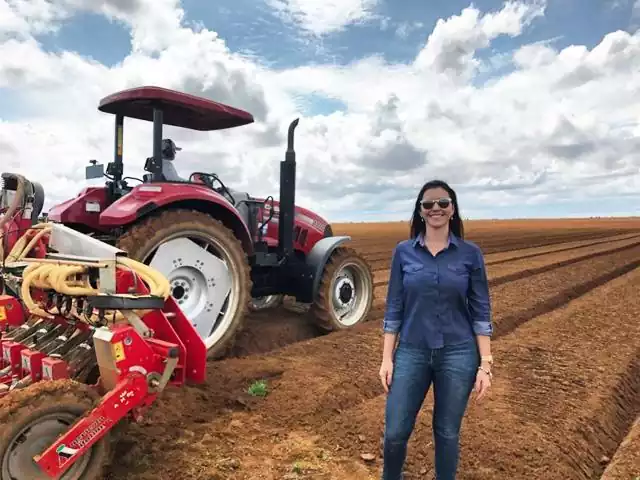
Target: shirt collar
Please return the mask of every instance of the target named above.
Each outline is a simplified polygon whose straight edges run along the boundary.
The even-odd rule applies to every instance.
[[[425,235],[421,232],[414,238],[413,243],[414,247],[418,245],[424,248],[425,244]],[[458,248],[460,240],[457,236],[450,232],[449,235],[447,244],[445,248],[449,247],[449,245],[453,245]]]

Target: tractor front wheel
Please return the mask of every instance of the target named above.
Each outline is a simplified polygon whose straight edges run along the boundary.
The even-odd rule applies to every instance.
[[[172,295],[185,315],[192,323],[204,341],[210,358],[221,358],[231,348],[236,335],[240,331],[249,306],[252,285],[247,257],[239,240],[222,222],[202,212],[176,208],[153,215],[133,225],[117,242],[117,247],[127,252],[130,257],[147,264],[161,272],[169,280]]]
[[[53,477],[46,474],[33,460],[34,456],[41,454],[80,419],[94,407],[99,398],[90,386],[67,380],[39,382],[21,390],[13,391],[0,400],[0,478],[10,480],[48,480]],[[104,478],[104,472],[111,459],[110,434],[109,432],[83,455],[62,475],[61,480],[98,480]],[[62,462],[67,457],[60,457]]]
[[[315,321],[320,328],[326,331],[340,330],[350,328],[365,321],[373,302],[373,275],[370,267],[364,258],[351,248],[339,247],[332,254],[325,267],[321,278],[319,292],[310,310]]]

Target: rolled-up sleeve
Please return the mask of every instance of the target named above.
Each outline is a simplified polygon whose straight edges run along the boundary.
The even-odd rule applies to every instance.
[[[392,254],[390,275],[389,277],[384,320],[383,327],[384,332],[393,333],[398,333],[402,325],[404,309],[402,268],[400,260],[400,253],[397,245]]]
[[[474,264],[471,272],[469,289],[468,294],[468,304],[471,315],[471,319],[473,330],[476,335],[491,336],[493,332],[493,328],[491,314],[491,306],[488,281],[486,268],[482,252],[478,247],[474,256]]]

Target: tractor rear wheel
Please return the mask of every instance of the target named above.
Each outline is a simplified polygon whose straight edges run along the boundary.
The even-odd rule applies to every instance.
[[[351,248],[339,247],[332,254],[325,267],[321,278],[319,292],[310,310],[314,320],[320,328],[326,331],[340,330],[350,328],[365,321],[373,302],[373,276],[370,266],[364,258]]]
[[[47,480],[51,478],[34,462],[33,457],[44,452],[61,435],[93,408],[99,400],[99,396],[87,385],[67,380],[39,382],[21,390],[13,391],[0,400],[0,478],[10,480]],[[61,476],[61,480],[98,480],[105,477],[105,471],[111,459],[111,432],[97,442],[83,455]]]
[[[170,283],[173,297],[206,343],[209,358],[219,358],[224,356],[232,346],[236,335],[241,329],[251,298],[250,294],[252,286],[248,261],[240,242],[231,231],[218,220],[202,212],[183,209],[167,210],[136,223],[118,240],[117,247],[127,252],[130,257],[150,265],[165,275]]]

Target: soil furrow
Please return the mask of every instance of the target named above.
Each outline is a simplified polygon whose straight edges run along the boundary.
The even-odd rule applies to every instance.
[[[600,480],[635,480],[640,477],[640,415],[638,415],[628,434],[622,442],[604,472]],[[636,398],[636,402],[640,401]]]
[[[303,426],[311,430],[320,428],[337,413],[363,403],[379,394],[378,380],[375,374],[379,365],[380,347],[379,325],[369,324],[350,332],[341,332],[311,341],[299,343],[267,356],[228,360],[211,364],[209,384],[176,392],[166,392],[149,418],[151,427],[133,427],[130,434],[140,446],[132,448],[127,461],[113,469],[114,478],[150,478],[158,472],[145,465],[134,465],[141,454],[152,464],[167,460],[162,468],[167,477],[184,471],[182,478],[259,478],[237,476],[225,471],[221,477],[207,476],[202,472],[219,472],[225,469],[215,464],[223,453],[231,450],[240,457],[244,448],[237,445],[247,435],[255,441],[263,442],[272,436]],[[557,296],[559,285],[589,280],[614,271],[627,263],[626,257],[639,258],[639,248],[635,251],[615,254],[576,264],[498,287],[492,291],[497,331],[503,318],[513,318],[515,305],[519,310],[523,323],[528,317],[531,306]],[[245,390],[251,379],[269,376],[270,393],[264,401],[248,396]],[[188,452],[170,451],[169,441],[193,445],[200,455],[196,463]],[[205,447],[219,453],[213,458],[202,455]],[[239,419],[241,425],[231,428],[229,422]],[[126,473],[132,467],[136,473]],[[526,289],[526,281],[532,285]],[[261,478],[283,478],[265,476]]]
[[[547,252],[544,257],[538,256],[534,259],[527,257],[512,258],[509,262],[487,263],[487,269],[490,286],[494,286],[528,276],[540,273],[560,267],[617,251],[621,251],[640,245],[640,241],[635,237],[622,239],[616,241],[610,240],[603,244],[589,245],[589,250],[585,251],[581,249],[572,248],[558,252]],[[374,287],[378,288],[387,284],[390,270],[374,271]],[[491,258],[490,254],[487,259]]]
[[[628,252],[633,250],[640,246],[640,242],[636,241],[628,245],[624,245],[613,249],[595,252],[577,257],[556,262],[556,263],[535,268],[530,268],[489,280],[490,287],[496,286],[511,282],[534,275],[536,275],[559,268],[580,262],[584,262],[604,256],[621,252]]]
[[[545,248],[540,251],[529,253],[524,253],[513,256],[495,259],[489,258],[487,260],[487,265],[495,265],[522,260],[529,259],[553,253],[555,254],[563,252],[573,251],[605,244],[609,244],[613,242],[638,238],[638,234],[633,234],[631,235],[624,235],[620,237],[609,237],[605,239],[583,243],[576,245],[572,242],[573,245],[567,246],[562,246],[563,244],[559,244],[560,246],[554,246],[554,248]]]
[[[640,296],[628,301],[640,287],[640,270],[635,270],[550,313],[535,318],[516,332],[502,337],[492,345],[497,362],[492,398],[482,404],[476,404],[472,397],[462,431],[461,464],[459,474],[461,480],[543,479],[584,480],[598,478],[603,468],[602,463],[611,456],[640,409],[640,326],[636,320],[640,313]],[[379,454],[385,399],[382,395],[339,415],[316,432],[320,440],[313,447],[330,449],[336,454],[360,463],[359,456],[362,452]],[[419,417],[409,448],[407,478],[431,478],[433,463],[432,455],[431,418],[434,397],[431,391]],[[367,475],[379,475],[380,456]],[[603,298],[613,299],[604,303]],[[611,477],[630,479],[634,477]]]
[[[531,306],[515,314],[502,317],[495,327],[496,332],[501,335],[511,332],[521,325],[524,319],[530,318],[550,311],[564,304],[568,301],[575,299],[604,284],[639,267],[640,263],[640,259],[621,266],[583,283],[566,288],[554,296],[549,298],[542,302]]]
[[[533,248],[548,247],[559,244],[569,242],[592,240],[612,236],[640,232],[636,225],[624,228],[578,229],[555,229],[547,227],[536,230],[530,226],[524,230],[513,229],[513,225],[507,225],[502,231],[482,229],[468,229],[465,237],[477,244],[487,253],[503,253],[524,248]],[[408,228],[399,228],[382,236],[378,234],[373,237],[357,237],[352,235],[352,243],[354,247],[369,254],[376,255],[391,251],[398,241],[408,238]]]
[[[542,234],[538,237],[527,235],[519,237],[511,237],[507,234],[503,239],[494,232],[492,235],[478,236],[468,235],[467,238],[475,243],[481,248],[485,255],[506,254],[527,248],[536,248],[551,247],[570,242],[575,242],[583,240],[589,240],[600,239],[604,236],[608,237],[625,234],[638,233],[638,229],[618,230],[586,233],[582,235],[567,233],[560,235],[555,232]],[[392,250],[399,241],[406,237],[402,235],[390,241],[388,247],[375,251],[362,245],[353,244],[367,259],[374,270],[388,269]],[[382,243],[377,245],[381,247]]]
[[[537,292],[531,289],[529,281],[547,273],[573,271],[575,266],[576,274],[581,275],[581,279],[586,280],[593,277],[596,271],[591,267],[597,264],[599,273],[603,274],[625,265],[632,259],[640,258],[640,244],[635,244],[631,246],[626,246],[603,252],[599,252],[565,260],[554,262],[550,265],[543,265],[537,268],[526,270],[527,274],[518,272],[510,275],[509,281],[501,280],[505,277],[490,278],[489,283],[492,293],[496,293],[506,286],[512,289],[514,285],[530,290],[531,295],[536,296]],[[377,289],[372,312],[382,312],[386,299],[387,289],[386,285]],[[565,288],[565,284],[572,285],[577,280],[569,278],[552,275],[556,290],[560,291]],[[494,311],[499,312],[504,311],[505,306],[500,304],[494,307]],[[612,255],[617,263],[612,268],[608,259]],[[590,277],[588,272],[592,272]]]

